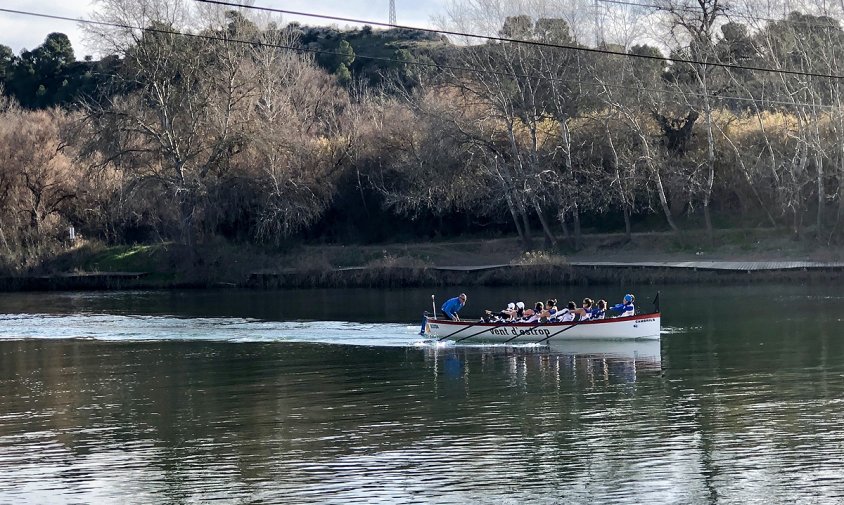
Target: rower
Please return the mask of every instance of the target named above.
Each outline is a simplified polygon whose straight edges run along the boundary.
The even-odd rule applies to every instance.
[[[635,298],[633,294],[626,294],[623,299],[623,301],[621,304],[617,304],[609,308],[609,310],[620,311],[621,313],[618,317],[624,317],[631,316],[635,315],[635,305],[634,307]]]
[[[583,321],[591,319],[593,314],[593,300],[587,297],[582,302],[581,308],[576,309],[575,313],[580,316],[580,320]]]
[[[596,302],[591,310],[591,316],[590,318],[594,320],[599,319],[604,319],[607,308],[607,302],[603,299]]]
[[[553,318],[558,311],[557,304],[557,299],[550,298],[547,302],[545,308],[549,320]]]
[[[508,321],[513,319],[517,315],[516,304],[512,302],[508,303],[506,308],[501,310],[498,315],[499,319]]]
[[[529,323],[536,322],[547,322],[547,314],[543,302],[536,302],[533,312],[532,316],[525,321]]]
[[[569,301],[566,308],[561,311],[558,311],[556,320],[560,322],[570,322],[579,319],[579,315],[576,315],[577,307],[574,301]]]

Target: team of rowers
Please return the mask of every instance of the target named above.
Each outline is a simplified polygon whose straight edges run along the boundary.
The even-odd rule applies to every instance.
[[[635,297],[631,294],[626,294],[621,303],[608,307],[606,300],[600,300],[596,302],[589,298],[584,299],[580,307],[573,301],[568,302],[567,306],[562,309],[558,308],[556,299],[550,299],[545,302],[537,302],[532,309],[526,308],[524,302],[514,302],[508,303],[506,308],[498,312],[485,310],[480,322],[492,323],[505,322],[520,322],[531,323],[584,321],[588,320],[603,319],[607,316],[607,311],[619,312],[621,317],[635,315]],[[457,297],[450,299],[444,303],[441,309],[446,318],[457,321],[461,320],[457,313],[466,304],[467,298],[466,293],[462,293]]]

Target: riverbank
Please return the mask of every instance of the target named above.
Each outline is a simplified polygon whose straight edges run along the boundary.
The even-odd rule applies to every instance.
[[[233,287],[256,288],[373,287],[651,283],[831,282],[844,277],[844,257],[836,248],[819,246],[815,242],[790,240],[773,230],[720,230],[711,246],[701,233],[690,232],[679,235],[664,233],[636,233],[629,240],[622,234],[585,235],[582,249],[575,252],[564,245],[550,251],[522,252],[516,239],[508,238],[357,246],[341,245],[301,245],[282,251],[222,243],[205,244],[191,248],[172,243],[134,246],[106,246],[91,243],[78,245],[26,274],[0,276],[0,289],[7,291],[77,289],[156,289]]]

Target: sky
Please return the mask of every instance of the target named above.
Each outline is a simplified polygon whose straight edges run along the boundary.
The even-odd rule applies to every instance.
[[[11,47],[16,54],[23,49],[32,49],[40,45],[50,32],[61,32],[69,36],[78,58],[97,51],[85,45],[83,32],[78,23],[46,19],[0,12],[0,44]],[[254,6],[264,6],[289,10],[384,22],[388,22],[389,0],[254,0]],[[94,3],[90,0],[1,0],[0,8],[56,15],[74,18],[88,18],[95,9]],[[403,25],[430,27],[432,17],[441,14],[444,10],[447,0],[396,0],[397,23]],[[297,18],[285,16],[284,21],[299,21],[304,24],[315,25],[331,24],[331,22],[314,18]]]

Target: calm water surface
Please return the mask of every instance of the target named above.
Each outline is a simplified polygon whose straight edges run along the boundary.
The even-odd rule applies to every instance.
[[[618,343],[558,342],[548,346],[436,346],[419,341],[418,318],[431,304],[431,290],[339,290],[0,294],[0,503],[573,503],[844,503],[844,297],[836,287],[766,285],[750,287],[670,287],[662,289],[663,333],[661,342]],[[560,288],[475,288],[463,313],[467,317],[509,302],[517,291],[530,304],[551,294],[563,300],[587,296],[619,299],[625,292],[617,288]],[[644,310],[657,288],[644,286],[635,291]],[[438,304],[456,293],[438,290]]]

